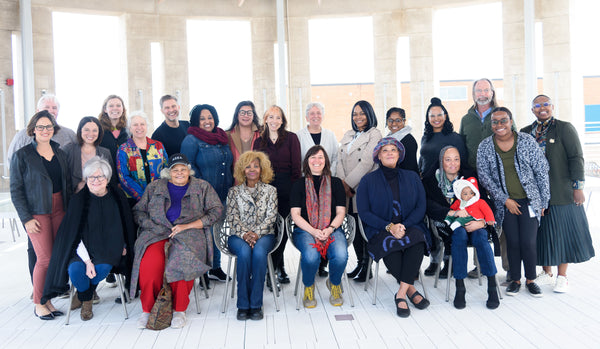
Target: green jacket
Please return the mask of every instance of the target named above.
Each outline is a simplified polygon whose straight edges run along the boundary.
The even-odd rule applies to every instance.
[[[572,124],[568,122],[555,119],[555,123],[548,131],[545,155],[551,168],[549,172],[551,197],[549,205],[565,205],[573,203],[573,190],[572,186],[573,182],[577,180],[581,181],[585,180],[584,167],[584,161],[582,147],[576,130]],[[524,128],[520,131],[530,134],[535,124],[535,123]]]
[[[476,106],[474,105],[468,110],[467,114],[462,117],[460,126],[459,133],[463,138],[468,151],[468,163],[471,168],[476,169],[477,167],[477,149],[482,140],[492,135],[491,124],[491,113],[486,116],[483,123],[482,123],[480,118],[476,111]]]
[[[466,115],[462,116],[459,133],[463,138],[468,151],[468,163],[471,168],[476,169],[477,167],[477,153],[478,147],[482,140],[492,135],[493,133],[491,129],[491,113],[486,116],[482,124],[480,117],[476,111],[476,105],[472,105],[469,109]],[[516,126],[513,118],[513,125],[512,130],[516,132]]]

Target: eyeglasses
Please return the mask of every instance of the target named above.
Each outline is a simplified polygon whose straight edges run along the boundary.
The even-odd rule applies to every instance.
[[[35,128],[36,130],[41,132],[42,131],[45,129],[49,131],[54,129],[54,125],[50,124],[51,125],[36,125]]]
[[[475,89],[475,92],[478,93],[486,93],[486,94],[490,92],[492,90],[488,89]]]
[[[494,126],[500,125],[504,125],[508,124],[509,120],[509,118],[502,118],[504,119],[496,120],[492,120],[491,123]]]
[[[98,175],[100,176],[88,176],[87,179],[91,182],[99,181],[100,182],[106,179],[106,176],[102,175]]]
[[[404,121],[404,119],[391,119],[391,118],[387,120],[388,125],[389,124],[398,123],[403,123]]]
[[[546,107],[550,106],[551,105],[553,104],[549,102],[545,102],[540,104],[538,103],[539,104],[535,104],[534,103],[533,108],[537,109],[543,106]]]
[[[254,114],[252,110],[240,110],[239,113],[240,116],[244,116],[245,115],[249,116],[253,116],[253,114]]]

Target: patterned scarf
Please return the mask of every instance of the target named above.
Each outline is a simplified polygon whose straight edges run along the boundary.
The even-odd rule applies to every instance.
[[[319,195],[317,196],[312,176],[305,177],[306,203],[306,207],[310,225],[320,230],[327,228],[330,225],[332,212],[331,211],[332,194],[331,189],[331,176],[321,176],[321,181],[319,191]],[[333,237],[329,236],[328,240],[324,242],[318,241],[314,244],[310,244],[315,248],[316,248],[323,257],[326,257],[327,249],[329,245],[334,241]]]
[[[545,153],[546,151],[547,135],[550,127],[555,124],[555,118],[551,117],[550,119],[543,121],[536,120],[532,125],[532,128],[530,134],[535,138],[543,152]],[[537,131],[538,127],[540,127],[540,132]]]

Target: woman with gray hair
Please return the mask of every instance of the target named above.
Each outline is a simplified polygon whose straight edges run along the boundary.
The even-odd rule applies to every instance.
[[[166,167],[167,155],[161,142],[147,138],[147,116],[142,111],[132,112],[129,122],[129,129],[132,137],[120,146],[117,155],[117,170],[120,183],[128,198],[131,198],[130,203],[133,206],[136,202],[140,200],[147,185],[154,180],[160,178],[160,172],[165,165]]]
[[[307,104],[305,117],[307,122],[307,126],[297,132],[297,134],[301,148],[301,158],[303,159],[308,150],[315,145],[322,145],[331,160],[331,166],[332,176],[335,176],[336,166],[337,168],[338,143],[335,134],[330,130],[322,128],[321,123],[322,125],[324,114],[324,105],[318,102],[312,102]]]
[[[67,275],[64,271],[68,269],[68,275],[77,291],[77,296],[72,299],[71,309],[81,308],[81,319],[85,321],[92,319],[92,297],[97,286],[115,267],[115,273],[125,273],[129,271],[127,260],[131,261],[135,234],[131,212],[124,194],[115,186],[108,185],[113,170],[106,159],[96,156],[86,162],[82,173],[86,183],[80,192],[74,195],[57,234],[46,278],[42,303],[66,291]]]

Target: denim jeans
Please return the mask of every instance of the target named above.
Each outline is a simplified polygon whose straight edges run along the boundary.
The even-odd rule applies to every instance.
[[[488,241],[488,232],[484,229],[479,229],[469,233],[467,233],[463,226],[455,229],[452,236],[452,245],[451,250],[453,262],[453,275],[455,279],[465,279],[467,276],[467,263],[468,259],[467,244],[470,239],[473,246],[477,252],[477,256],[481,269],[481,273],[486,276],[494,276],[497,272],[497,271],[494,261],[494,255],[492,250]]]
[[[86,265],[82,262],[78,261],[71,263],[68,267],[68,273],[70,277],[72,283],[76,289],[80,292],[84,292],[89,289],[91,285],[96,285],[100,283],[108,274],[111,270],[113,266],[106,264],[95,264],[96,276],[91,280],[86,274]]]
[[[212,234],[213,238],[213,254],[212,269],[222,268],[221,267],[221,252],[217,247],[215,241],[215,236],[213,230],[213,226],[211,226],[210,229],[210,233]],[[224,204],[223,207],[227,207]],[[219,234],[219,232],[216,233]]]
[[[306,286],[312,286],[314,283],[315,275],[321,262],[321,256],[317,249],[310,245],[316,242],[312,235],[296,226],[292,237],[294,244],[301,254],[301,265],[303,284]],[[329,272],[330,280],[333,285],[340,285],[342,275],[345,271],[348,258],[347,242],[344,233],[339,227],[331,235],[335,239],[329,246],[327,252],[327,258],[329,262]]]
[[[263,293],[267,263],[268,253],[272,250],[274,243],[276,237],[272,234],[260,237],[252,249],[242,238],[235,235],[228,236],[228,246],[231,252],[237,256],[237,276],[238,290],[237,309],[257,309],[262,307],[263,301]]]

